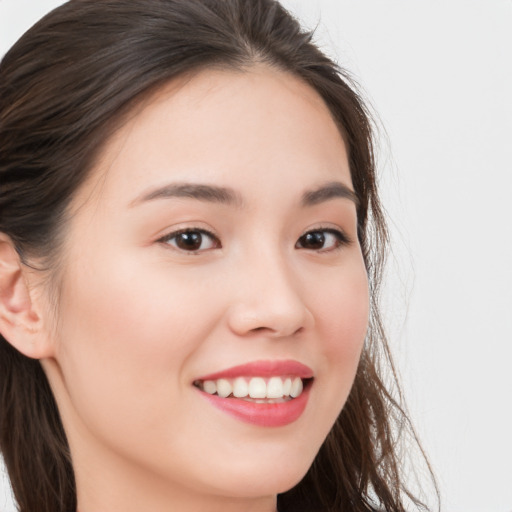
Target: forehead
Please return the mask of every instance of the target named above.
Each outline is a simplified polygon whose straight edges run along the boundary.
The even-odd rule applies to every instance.
[[[107,143],[84,191],[88,199],[110,193],[132,199],[147,188],[161,184],[168,180],[214,182],[229,186],[250,186],[260,182],[263,176],[275,180],[275,185],[289,188],[290,180],[294,182],[304,179],[320,183],[338,178],[351,185],[345,144],[328,108],[315,90],[294,75],[262,65],[242,71],[209,69],[192,76],[182,77],[167,84],[139,105],[128,120]]]

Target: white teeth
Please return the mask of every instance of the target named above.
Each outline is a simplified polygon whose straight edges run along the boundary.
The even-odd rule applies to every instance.
[[[240,378],[236,378],[233,384],[233,394],[235,397],[242,398],[246,397],[249,393],[249,386],[247,382],[243,377],[238,377]]]
[[[249,397],[257,399],[266,398],[267,388],[266,384],[264,379],[260,377],[255,377],[250,380],[249,385]]]
[[[203,386],[203,390],[208,393],[211,394],[215,394],[217,391],[217,386],[215,382],[210,380],[206,380],[208,381],[204,381]]]
[[[218,396],[225,398],[229,396],[232,393],[233,389],[231,384],[228,380],[224,379],[219,379],[216,383]]]
[[[271,377],[267,384],[266,395],[267,398],[279,398],[283,397],[283,380],[279,377]]]
[[[261,377],[238,377],[233,380],[229,379],[207,380],[198,384],[203,391],[209,394],[217,394],[219,397],[226,398],[231,395],[237,398],[245,398],[263,402],[267,399],[278,399],[295,398],[301,395],[303,388],[303,383],[301,378],[297,377],[293,378],[275,376],[268,379]]]
[[[294,398],[299,396],[302,393],[303,389],[303,384],[301,379],[297,377],[293,380],[293,381],[290,393],[290,396]]]
[[[292,381],[291,378],[286,378],[283,384],[283,396],[290,396],[291,389],[292,385]]]

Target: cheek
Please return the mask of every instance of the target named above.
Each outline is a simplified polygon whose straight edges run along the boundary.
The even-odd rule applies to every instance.
[[[207,293],[198,294],[196,290],[177,276],[167,277],[148,265],[145,271],[131,261],[116,259],[116,265],[98,265],[83,272],[73,272],[74,277],[65,288],[61,311],[62,322],[59,361],[73,407],[82,415],[82,420],[94,424],[97,430],[112,424],[112,411],[116,411],[116,423],[143,427],[152,421],[152,415],[164,404],[178,400],[183,383],[182,368],[212,328],[209,319],[197,322],[197,310],[204,310],[204,302],[212,302]]]
[[[329,288],[329,292],[319,306],[317,317],[319,332],[323,345],[322,362],[322,372],[327,378],[318,379],[317,386],[319,393],[329,397],[330,405],[324,410],[332,416],[332,422],[342,409],[354,381],[368,327],[369,313],[369,296],[367,275],[362,261],[353,266],[340,276],[340,280],[332,283]]]
[[[348,268],[338,280],[333,281],[321,305],[320,310],[317,314],[326,343],[326,350],[330,360],[345,360],[349,361],[358,358],[367,332],[369,317],[369,295],[367,275],[362,260],[359,264],[353,266],[356,268]]]
[[[159,271],[148,264],[145,270],[129,259],[123,262],[117,259],[115,265],[97,264],[94,272],[79,273],[66,288],[61,313],[67,328],[83,349],[99,356],[111,353],[121,360],[133,359],[143,363],[146,357],[166,365],[171,360],[179,362],[173,355],[193,346],[186,334],[193,337],[195,329],[201,327],[193,320],[205,297],[205,293],[199,294],[194,286],[182,281],[179,275]]]

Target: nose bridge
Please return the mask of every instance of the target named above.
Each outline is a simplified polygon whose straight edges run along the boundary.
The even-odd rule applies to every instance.
[[[231,327],[240,334],[264,330],[271,336],[290,336],[305,327],[311,325],[312,318],[301,292],[302,287],[299,278],[298,272],[293,268],[292,261],[278,249],[277,244],[265,244],[244,257],[244,262],[239,262],[237,276],[238,285],[230,317]]]

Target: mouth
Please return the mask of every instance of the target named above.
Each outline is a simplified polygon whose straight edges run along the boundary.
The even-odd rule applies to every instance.
[[[281,403],[292,400],[299,397],[303,393],[304,389],[311,385],[313,378],[303,379],[301,377],[290,375],[292,376],[275,376],[268,378],[260,376],[243,376],[232,379],[224,378],[213,380],[195,380],[194,386],[204,392],[211,395],[215,395],[222,398],[235,398],[255,403]]]
[[[244,422],[259,426],[271,427],[284,426],[294,422],[302,415],[308,402],[309,392],[313,384],[313,371],[306,366],[294,361],[278,361],[270,362],[260,361],[234,367],[227,370],[206,376],[195,380],[193,385],[208,402],[217,408]]]

